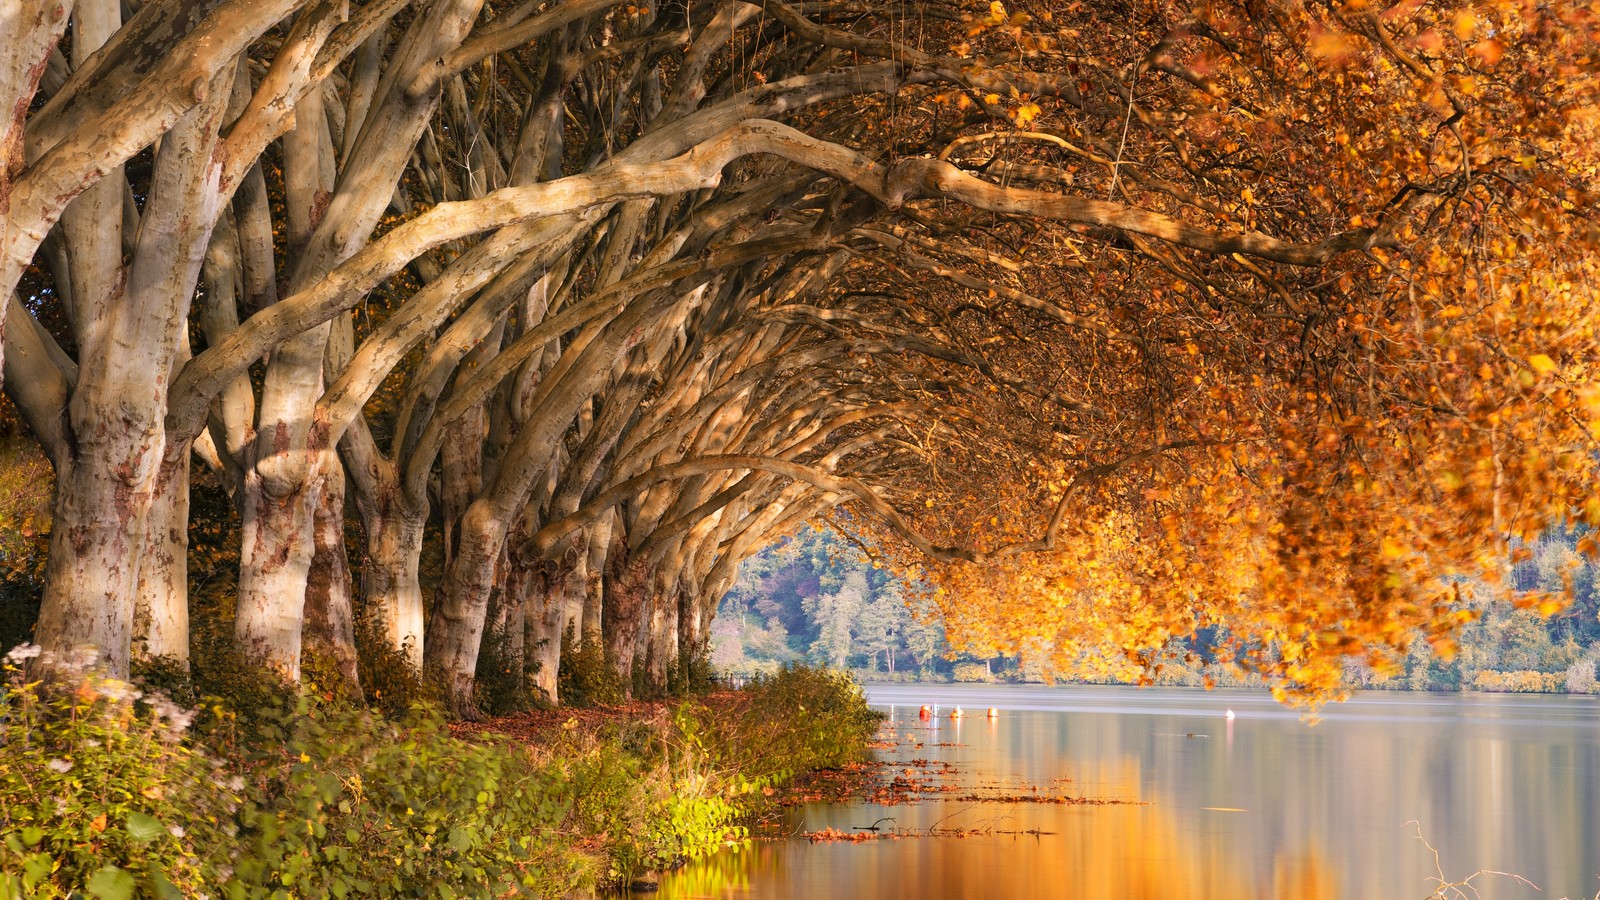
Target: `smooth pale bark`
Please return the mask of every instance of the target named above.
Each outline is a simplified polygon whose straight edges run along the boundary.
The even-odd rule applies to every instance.
[[[376,89],[376,101],[363,120],[358,138],[340,167],[320,90],[307,93],[296,107],[296,128],[285,137],[285,178],[290,247],[299,249],[289,281],[293,292],[327,281],[329,273],[363,247],[394,196],[394,189],[438,101],[437,92],[417,79],[438,70],[433,61],[464,38],[481,4],[472,0],[433,4],[411,24]],[[240,562],[238,637],[243,650],[297,681],[301,635],[288,633],[300,622],[314,542],[314,519],[304,512],[318,507],[319,458],[342,436],[344,422],[333,428],[316,414],[324,386],[325,353],[333,334],[331,317],[297,330],[272,352],[262,389],[257,437],[245,483],[244,517],[265,515],[259,522],[246,521],[247,546]],[[260,314],[236,330],[231,337],[245,333]],[[249,552],[251,533],[264,552]],[[286,509],[303,513],[300,519],[278,514]],[[324,514],[342,516],[342,507]]]
[[[514,690],[520,691],[526,683],[525,647],[527,606],[531,595],[543,592],[542,583],[545,576],[541,566],[518,560],[509,553],[498,568],[498,586],[491,596],[485,632],[482,639],[487,652],[480,653],[478,665],[492,664],[498,671],[496,677],[517,678]],[[477,713],[475,703],[469,715]]]
[[[606,515],[589,528],[588,535],[588,546],[580,627],[577,634],[582,642],[600,642],[602,638],[606,567],[615,515]]]
[[[188,663],[190,634],[187,585],[188,516],[190,500],[189,453],[180,454],[168,454],[161,467],[147,521],[143,551],[139,564],[138,590],[134,613],[134,653],[136,657],[171,659],[186,667]]]
[[[240,487],[243,542],[237,593],[236,638],[244,655],[292,682],[299,681],[303,638],[301,631],[309,575],[316,545],[315,519],[326,456],[326,429],[314,427],[310,416],[323,387],[324,355],[332,329],[331,320],[289,338],[272,353],[263,378],[255,436],[240,462],[245,474]],[[329,141],[320,91],[303,98],[296,112],[297,127],[284,138],[285,215],[289,249],[302,261],[294,277],[307,279],[307,244],[315,237],[331,182]]]
[[[314,524],[314,553],[308,577],[304,613],[305,650],[320,657],[332,670],[338,681],[338,685],[324,685],[355,699],[361,696],[356,647],[350,571],[344,532],[345,479],[343,470],[334,459],[324,466],[326,473],[319,492]]]
[[[152,500],[167,449],[164,425],[167,385],[187,329],[188,309],[218,210],[220,168],[213,152],[224,103],[221,91],[212,90],[212,98],[184,115],[163,142],[154,162],[151,185],[135,251],[118,290],[95,305],[92,329],[79,333],[79,374],[68,408],[70,451],[58,460],[57,491],[49,566],[35,639],[49,651],[62,652],[93,646],[112,673],[128,673],[139,567]]]
[[[425,607],[419,577],[419,567],[427,515],[425,510],[415,510],[400,502],[399,491],[392,474],[387,483],[373,492],[360,492],[357,496],[357,507],[362,519],[366,552],[362,568],[362,594],[365,611],[389,648],[402,653],[414,670],[421,671],[423,663]]]
[[[307,582],[315,549],[314,527],[318,498],[315,486],[279,491],[254,468],[247,471],[242,485],[240,582],[234,635],[242,653],[289,681],[297,683],[300,677],[303,617]]]
[[[435,607],[424,655],[426,669],[440,680],[446,701],[453,714],[464,715],[475,714],[473,682],[482,641],[489,600],[495,587],[497,563],[504,545],[509,522],[485,503],[475,502],[461,518],[458,556],[448,572],[441,600]]]
[[[12,196],[25,164],[24,139],[29,107],[48,66],[51,49],[67,27],[71,4],[62,0],[25,0],[0,5],[0,60],[0,337],[4,336],[14,289],[44,236],[43,228],[30,233],[12,216]],[[0,344],[0,360],[5,351]]]
[[[656,571],[651,581],[652,587],[648,598],[649,608],[647,635],[647,645],[643,654],[646,670],[652,687],[659,690],[666,686],[670,675],[679,662],[680,650],[678,632],[679,598],[676,574],[663,568]]]
[[[559,703],[558,678],[563,642],[569,623],[576,625],[575,616],[581,613],[586,575],[579,553],[575,550],[558,561],[541,563],[541,576],[531,581],[526,604],[526,637],[525,642],[530,682],[552,703]]]

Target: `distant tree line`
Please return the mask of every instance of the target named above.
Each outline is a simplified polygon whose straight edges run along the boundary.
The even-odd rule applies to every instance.
[[[854,546],[830,531],[808,528],[745,561],[733,588],[723,597],[712,631],[712,663],[726,675],[747,676],[795,661],[850,670],[867,679],[1042,682],[1048,674],[1042,662],[1011,654],[986,658],[953,650],[940,619],[917,600],[924,588],[866,560]],[[1535,608],[1518,608],[1503,599],[1505,592],[1466,584],[1462,591],[1478,618],[1459,629],[1455,654],[1445,657],[1418,634],[1399,672],[1382,672],[1354,662],[1345,671],[1349,687],[1385,689],[1600,693],[1600,564],[1578,552],[1574,536],[1551,534],[1522,549],[1511,568],[1512,588],[1524,595],[1564,593],[1571,598],[1568,606],[1548,617]],[[1137,681],[1142,675],[1161,684],[1243,686],[1263,683],[1229,668],[1215,650],[1225,642],[1218,629],[1208,629],[1172,643],[1158,668],[1051,673],[1061,681]]]

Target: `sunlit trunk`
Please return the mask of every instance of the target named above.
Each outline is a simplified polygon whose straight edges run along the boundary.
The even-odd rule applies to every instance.
[[[410,511],[393,495],[398,492],[391,488],[389,495],[370,505],[360,506],[365,534],[366,557],[363,563],[361,588],[366,612],[390,649],[402,652],[412,667],[420,672],[423,664],[425,610],[419,575],[426,514]]]
[[[564,560],[557,563],[547,563],[545,574],[533,582],[534,589],[528,596],[526,611],[527,655],[532,682],[553,703],[559,703],[558,676],[564,637],[568,627],[581,612],[586,579],[580,567]]]
[[[187,587],[188,518],[190,498],[189,452],[187,445],[180,453],[167,453],[160,470],[147,519],[143,554],[139,562],[139,575],[134,614],[134,654],[141,657],[172,659],[186,666],[189,658],[189,619]]]
[[[77,459],[58,469],[47,577],[34,639],[48,652],[66,653],[92,647],[110,672],[125,677],[129,670],[134,606],[145,529],[161,452],[159,432],[152,422],[135,432],[133,421],[107,415],[86,431],[96,439],[79,442]]]
[[[292,683],[300,679],[303,616],[308,578],[315,549],[316,479],[306,479],[281,495],[267,490],[260,475],[253,471],[247,474],[242,489],[242,540],[235,634],[240,649],[249,658],[264,665]]]
[[[605,578],[612,526],[612,517],[606,516],[592,527],[588,536],[588,548],[582,600],[581,629],[574,634],[580,642],[601,641],[603,634],[603,615]]]

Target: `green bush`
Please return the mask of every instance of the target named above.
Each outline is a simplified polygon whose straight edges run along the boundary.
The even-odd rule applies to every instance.
[[[57,666],[49,683],[23,683],[16,665],[38,648],[22,648],[10,656],[9,683],[0,701],[0,898],[224,897],[233,900],[303,897],[560,897],[578,888],[619,883],[748,837],[740,821],[764,800],[760,789],[808,769],[857,759],[879,721],[848,676],[788,668],[741,691],[681,704],[672,716],[581,731],[574,720],[553,739],[534,745],[453,737],[434,707],[418,704],[402,726],[373,710],[286,691],[280,684],[221,677],[219,657],[198,663],[193,683],[229,697],[208,696],[200,720],[160,694],[96,675],[84,666]],[[146,665],[146,677],[183,690],[191,685],[179,666]],[[247,714],[239,713],[239,698],[258,704]]]
[[[412,665],[407,651],[390,647],[387,638],[381,635],[374,624],[361,619],[358,623],[356,646],[358,671],[365,698],[368,704],[394,719],[404,718],[412,708],[420,704],[437,704],[441,699],[436,685],[424,679]]]
[[[80,665],[62,665],[48,682],[24,682],[17,665],[38,649],[22,647],[8,655],[7,685],[0,697],[0,740],[6,763],[0,767],[0,898],[90,897],[121,900],[135,895],[178,898],[197,895],[226,879],[242,785],[205,754],[182,740],[191,715],[160,695],[144,696],[129,683],[97,676]]]
[[[244,853],[228,895],[235,898],[275,897],[281,889],[302,896],[472,896],[498,895],[515,886],[536,896],[558,895],[585,878],[584,864],[560,829],[567,812],[567,786],[557,770],[535,767],[524,749],[498,742],[471,742],[453,738],[439,716],[421,708],[403,729],[365,710],[320,706],[302,699],[256,726],[263,739],[244,758],[250,777],[241,818]]]
[[[858,684],[847,674],[806,667],[785,666],[775,674],[754,679],[726,703],[713,708],[688,703],[677,716],[685,742],[719,768],[739,772],[749,785],[767,786],[785,781],[804,771],[835,767],[861,759],[884,717],[869,708]]]
[[[624,701],[621,679],[608,659],[601,641],[589,635],[580,641],[576,640],[573,629],[569,624],[562,639],[564,650],[560,658],[558,674],[558,690],[562,704],[575,706],[618,705]]]
[[[513,636],[504,625],[491,624],[484,634],[476,666],[474,684],[474,699],[479,710],[490,716],[498,716],[532,709],[547,705],[547,701],[535,687],[525,668],[525,654],[514,650]]]

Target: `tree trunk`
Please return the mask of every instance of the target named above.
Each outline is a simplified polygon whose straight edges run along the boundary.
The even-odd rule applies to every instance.
[[[582,642],[603,640],[603,616],[605,581],[613,518],[608,515],[591,527],[588,537],[589,542],[582,603],[581,630],[576,636]]]
[[[250,469],[242,486],[242,542],[235,632],[238,645],[248,658],[264,665],[291,682],[298,682],[300,675],[303,615],[309,574],[314,552],[318,478],[301,479],[286,490],[269,490],[257,468]]]
[[[134,614],[134,654],[141,657],[173,659],[187,668],[189,657],[189,614],[187,598],[187,538],[190,495],[190,453],[187,444],[179,453],[168,452],[159,472],[146,525],[143,555],[139,562],[139,577]]]
[[[334,458],[324,464],[327,470],[318,497],[313,530],[314,552],[307,581],[304,617],[305,648],[331,664],[339,685],[323,685],[351,699],[361,698],[355,639],[349,564],[344,534],[345,479],[343,469]]]
[[[94,436],[91,441],[79,441],[74,458],[58,469],[49,554],[49,568],[34,638],[48,653],[65,654],[91,647],[111,674],[125,678],[129,671],[135,593],[138,585],[140,555],[161,452],[158,418],[141,426],[129,416],[90,416],[75,408],[75,432]]]
[[[528,594],[526,651],[533,684],[553,703],[559,703],[558,678],[564,636],[567,628],[581,612],[586,579],[582,567],[573,563],[570,557],[556,563],[547,563],[548,573],[534,583],[536,590]]]
[[[653,691],[664,691],[669,685],[669,676],[678,662],[678,599],[674,576],[662,576],[659,572],[651,580],[652,588],[649,598],[648,635],[645,655],[648,675]]]
[[[611,552],[605,577],[604,637],[607,654],[619,677],[626,699],[632,697],[634,663],[650,580],[647,560],[629,561],[626,548],[617,547]]]
[[[367,553],[362,569],[362,591],[365,609],[390,649],[403,653],[413,669],[420,672],[423,664],[425,610],[419,577],[419,570],[426,515],[408,511],[398,497],[398,488],[390,488],[389,495],[370,505],[361,505]]]
[[[701,594],[698,589],[682,589],[679,594],[679,609],[677,623],[680,654],[687,660],[692,662],[703,654],[705,649],[702,645],[706,631],[703,619]]]
[[[508,525],[504,518],[497,516],[486,503],[473,504],[461,519],[457,557],[448,571],[426,643],[425,668],[440,678],[447,706],[453,715],[470,718],[478,714],[473,699],[474,678],[484,630],[488,602],[495,585],[496,570]]]
[[[489,651],[487,661],[481,648],[479,665],[492,661],[504,677],[516,676],[516,690],[524,690],[526,683],[525,664],[526,618],[530,596],[542,592],[541,585],[545,577],[540,565],[521,562],[508,553],[501,563],[500,585],[491,598],[484,639]]]

